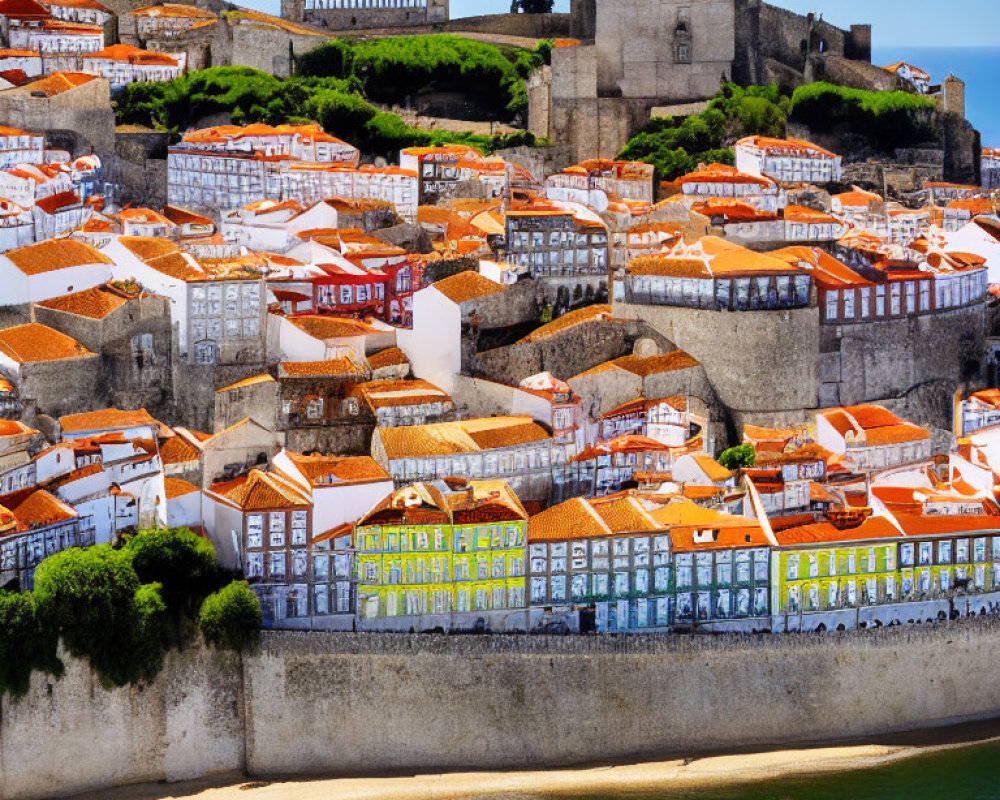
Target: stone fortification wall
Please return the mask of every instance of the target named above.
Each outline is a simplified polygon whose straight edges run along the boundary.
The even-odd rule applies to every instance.
[[[948,398],[961,386],[978,388],[985,321],[985,305],[891,321],[838,326],[820,325],[818,308],[770,312],[721,312],[662,306],[643,306],[615,303],[615,317],[640,319],[699,361],[721,403],[731,412],[737,432],[746,423],[779,427],[808,421],[816,408],[866,402],[899,401],[897,408],[914,423],[946,428],[950,422],[936,405],[927,403],[919,389],[930,386]]]
[[[665,306],[642,306],[615,302],[613,311],[616,318],[640,319],[699,361],[722,403],[733,412],[784,412],[818,407],[817,355],[819,351],[819,313],[817,308],[797,309],[778,312],[731,313]]]
[[[84,662],[66,658],[67,673],[59,680],[35,673],[29,695],[22,700],[0,699],[0,799],[45,798],[137,782],[173,781],[242,769],[244,754],[244,721],[241,676],[238,657],[217,655],[199,647],[170,655],[160,676],[150,685],[107,691]]]
[[[475,637],[286,633],[266,633],[260,651],[241,660],[196,648],[171,656],[158,680],[141,688],[105,691],[81,662],[69,661],[67,675],[58,681],[35,676],[29,696],[19,701],[4,698],[0,707],[0,800],[27,800],[140,781],[179,780],[207,774],[244,770],[255,778],[300,774],[369,774],[394,770],[513,769],[750,748],[834,741],[1000,716],[1000,684],[990,679],[1000,638],[1000,621],[989,617],[940,626],[887,628],[843,634],[742,637]]]
[[[445,32],[466,32],[530,38],[565,38],[570,36],[573,24],[572,15],[568,13],[554,13],[552,14],[500,14],[458,18],[451,20],[442,27]]]

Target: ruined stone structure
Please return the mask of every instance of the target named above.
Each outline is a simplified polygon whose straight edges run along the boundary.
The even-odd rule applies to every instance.
[[[740,83],[781,83],[790,87],[813,79],[816,71],[835,61],[855,65],[854,84],[873,85],[884,78],[884,71],[871,66],[871,26],[855,26],[845,32],[812,15],[800,16],[757,0],[573,0],[573,32],[582,42],[581,46],[555,48],[551,72],[536,74],[529,84],[530,128],[536,134],[569,141],[575,158],[614,157],[635,131],[648,120],[650,110],[655,106],[702,101],[713,97],[722,81],[734,80]]]
[[[332,30],[343,30],[400,27],[411,27],[441,24],[449,20],[449,0],[281,0],[281,17],[293,22],[305,23]]]

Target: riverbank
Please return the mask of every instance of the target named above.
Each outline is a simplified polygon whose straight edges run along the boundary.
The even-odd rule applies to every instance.
[[[1000,735],[984,739],[971,738],[978,733],[997,733],[998,722],[992,722],[895,736],[898,742],[913,738],[914,743],[876,743],[712,756],[705,758],[608,765],[546,771],[437,773],[385,777],[277,780],[246,780],[233,776],[166,786],[161,784],[122,788],[77,796],[74,800],[299,800],[403,800],[556,800],[567,797],[621,797],[658,795],[665,792],[689,794],[759,783],[874,769],[933,754],[1000,742]],[[940,743],[928,744],[936,736]]]

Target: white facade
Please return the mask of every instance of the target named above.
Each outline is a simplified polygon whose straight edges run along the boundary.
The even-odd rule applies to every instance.
[[[111,279],[112,275],[111,265],[98,263],[83,264],[36,273],[23,271],[4,254],[0,254],[0,284],[3,288],[4,304],[17,305],[37,302],[100,286]]]
[[[461,308],[432,285],[413,293],[413,329],[397,329],[397,346],[405,353],[411,364],[415,376],[428,381],[451,395],[455,388],[455,375],[461,372],[461,331],[462,319]]]
[[[780,140],[763,137],[748,137],[736,143],[735,150],[736,168],[741,172],[760,177],[767,177],[784,184],[820,184],[840,181],[842,177],[842,158],[809,143],[796,140]]]

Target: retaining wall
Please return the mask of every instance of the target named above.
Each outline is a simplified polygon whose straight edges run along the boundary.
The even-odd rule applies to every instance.
[[[143,689],[103,690],[82,663],[74,662],[59,682],[36,676],[29,696],[16,703],[5,697],[0,706],[0,799],[25,800],[138,781],[175,780],[241,769],[255,777],[295,774],[362,774],[396,770],[501,769],[591,762],[841,740],[1000,716],[1000,683],[992,680],[1000,620],[985,618],[938,626],[901,627],[841,634],[744,637],[464,637],[266,632],[260,651],[242,660],[197,649],[171,657],[159,680]]]

